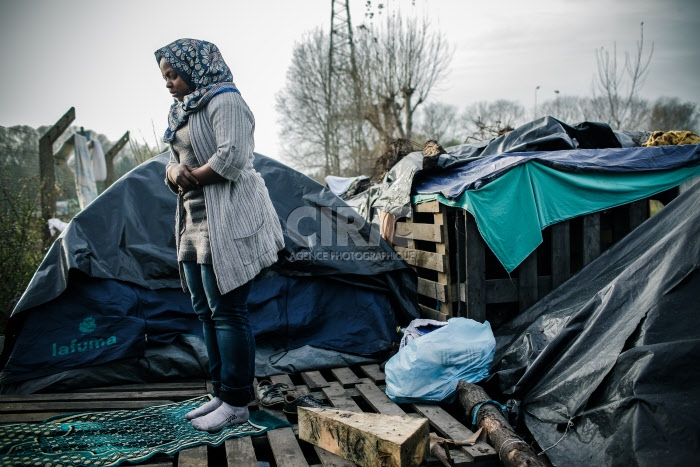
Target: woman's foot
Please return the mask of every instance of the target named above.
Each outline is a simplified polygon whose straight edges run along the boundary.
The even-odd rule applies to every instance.
[[[192,420],[192,424],[196,429],[213,433],[217,432],[226,427],[247,422],[249,418],[249,411],[247,406],[241,407],[232,406],[224,402],[218,408],[209,414]]]
[[[206,403],[199,407],[187,413],[185,416],[186,419],[191,420],[208,414],[214,411],[220,407],[223,402],[217,396],[215,398]]]

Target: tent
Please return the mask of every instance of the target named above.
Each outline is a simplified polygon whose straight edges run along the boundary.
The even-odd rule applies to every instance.
[[[187,296],[182,290],[177,269],[173,229],[176,197],[164,185],[164,170],[168,153],[155,157],[125,175],[76,216],[51,247],[9,319],[3,353],[0,357],[0,391],[26,393],[43,389],[160,380],[168,377],[203,377],[207,367],[200,327]],[[256,372],[260,375],[332,364],[353,362],[382,355],[397,339],[396,326],[418,316],[415,274],[366,222],[332,192],[300,173],[272,159],[256,154],[254,164],[265,180],[285,234],[285,245],[276,264],[258,274],[249,301],[253,330],[260,350]],[[297,349],[302,349],[286,368],[278,363]]]
[[[531,308],[509,323],[495,330],[497,349],[491,384],[507,397],[520,398],[527,427],[554,465],[694,465],[700,448],[700,366],[700,306],[700,182],[696,184]]]

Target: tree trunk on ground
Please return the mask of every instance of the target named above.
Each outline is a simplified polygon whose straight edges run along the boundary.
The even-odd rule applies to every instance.
[[[491,444],[498,452],[501,463],[506,467],[544,467],[550,465],[546,457],[537,455],[533,449],[514,432],[497,407],[492,404],[485,404],[479,410],[477,418],[477,427],[483,427],[487,433]],[[480,403],[491,399],[487,393],[479,386],[459,380],[457,387],[460,402],[467,414],[467,418],[471,420],[473,408]]]

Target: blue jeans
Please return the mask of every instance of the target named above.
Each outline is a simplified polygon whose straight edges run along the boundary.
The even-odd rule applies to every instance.
[[[203,325],[203,332],[209,360],[209,366],[215,395],[228,404],[239,407],[245,406],[254,399],[253,385],[255,358],[255,342],[248,316],[247,300],[253,280],[224,295],[220,294],[212,264],[197,264],[193,262],[183,262],[185,277],[191,296],[193,307]]]

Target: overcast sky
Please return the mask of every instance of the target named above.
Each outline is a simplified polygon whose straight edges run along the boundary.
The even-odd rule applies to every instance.
[[[294,43],[315,27],[329,28],[331,0],[225,0],[221,1],[83,0],[0,0],[0,40],[2,44],[0,72],[0,126],[23,124],[35,127],[56,122],[73,105],[76,109],[76,125],[91,128],[115,140],[129,129],[133,139],[154,145],[154,126],[159,139],[164,131],[170,100],[152,52],[177,38],[190,37],[211,41],[219,46],[237,84],[256,117],[256,151],[279,158],[278,117],[274,109],[275,95],[284,85]],[[665,95],[700,104],[700,0],[496,0],[415,0],[392,0],[408,14],[428,17],[434,27],[442,29],[455,49],[449,76],[430,98],[463,107],[478,100],[516,99],[531,113],[538,84],[538,103],[554,97],[554,89],[562,95],[589,95],[596,66],[595,49],[602,46],[611,50],[616,40],[618,53],[634,50],[641,20],[645,22],[645,42],[654,44],[654,54],[642,96],[652,100]],[[350,0],[353,24],[364,22],[365,0]]]

